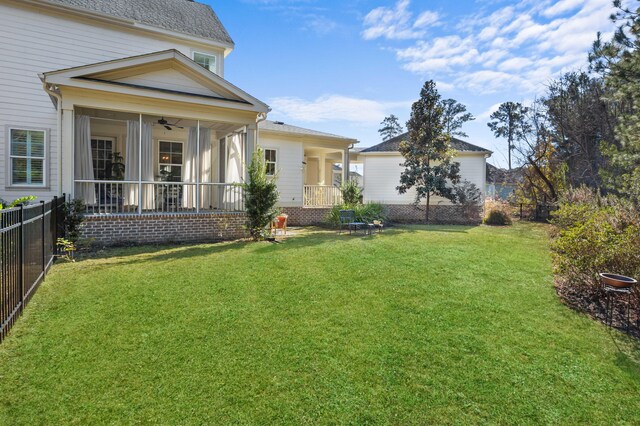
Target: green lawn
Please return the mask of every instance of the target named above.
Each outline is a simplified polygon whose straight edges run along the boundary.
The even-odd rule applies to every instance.
[[[339,236],[333,232],[311,232],[280,243],[233,243],[179,247],[118,249],[104,253],[101,258],[56,265],[8,339],[0,345],[0,424],[120,424],[124,423],[173,424],[387,424],[464,423],[536,424],[541,423],[640,424],[640,348],[636,343],[561,305],[554,293],[546,227],[520,223],[512,228],[420,226],[390,229],[372,237]]]

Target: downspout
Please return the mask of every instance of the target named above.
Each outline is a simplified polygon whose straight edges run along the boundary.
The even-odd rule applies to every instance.
[[[255,136],[256,148],[257,148],[259,144],[259,123],[266,120],[267,118],[267,113],[259,113],[256,120],[256,138]]]
[[[60,194],[62,187],[62,118],[62,97],[59,93],[55,91],[53,86],[48,84],[45,77],[41,74],[42,86],[44,91],[52,97],[56,99],[57,121],[57,126],[58,148],[58,193]]]

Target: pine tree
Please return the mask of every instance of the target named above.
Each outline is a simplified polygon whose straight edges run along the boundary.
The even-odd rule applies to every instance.
[[[403,129],[398,119],[399,118],[392,114],[386,118],[380,123],[382,127],[378,130],[384,142],[388,140],[403,133]]]
[[[476,119],[471,113],[467,112],[466,106],[453,99],[446,99],[441,102],[443,109],[443,116],[445,132],[451,137],[455,136],[468,137],[466,133],[460,130],[465,123]]]
[[[492,121],[488,123],[489,128],[491,129],[496,137],[502,137],[507,139],[508,143],[508,165],[510,171],[512,168],[512,152],[514,148],[514,143],[523,138],[527,131],[526,124],[526,116],[528,112],[528,108],[519,103],[509,102],[505,102],[500,105],[497,111],[493,112],[490,117]]]

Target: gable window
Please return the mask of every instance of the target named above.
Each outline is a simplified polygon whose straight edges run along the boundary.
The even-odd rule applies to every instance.
[[[212,55],[202,54],[203,53],[194,52],[194,61],[206,69],[210,71],[215,73],[217,72],[216,67],[216,56]]]
[[[45,186],[45,172],[46,132],[43,130],[10,129],[10,173],[12,185],[20,185]]]
[[[178,182],[182,181],[183,153],[183,142],[159,141],[159,171],[161,179],[165,181],[171,181]]]
[[[264,152],[265,157],[266,175],[269,176],[275,176],[277,168],[277,151],[274,149],[265,149]]]

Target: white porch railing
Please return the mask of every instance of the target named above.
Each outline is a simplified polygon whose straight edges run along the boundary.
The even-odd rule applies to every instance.
[[[174,213],[223,212],[239,212],[244,211],[244,197],[242,185],[235,183],[200,183],[168,182],[149,182],[101,180],[75,180],[75,197],[82,199],[86,203],[86,214],[163,213]]]
[[[327,207],[336,205],[342,203],[342,197],[340,189],[338,187],[327,185],[304,185],[304,207]]]

